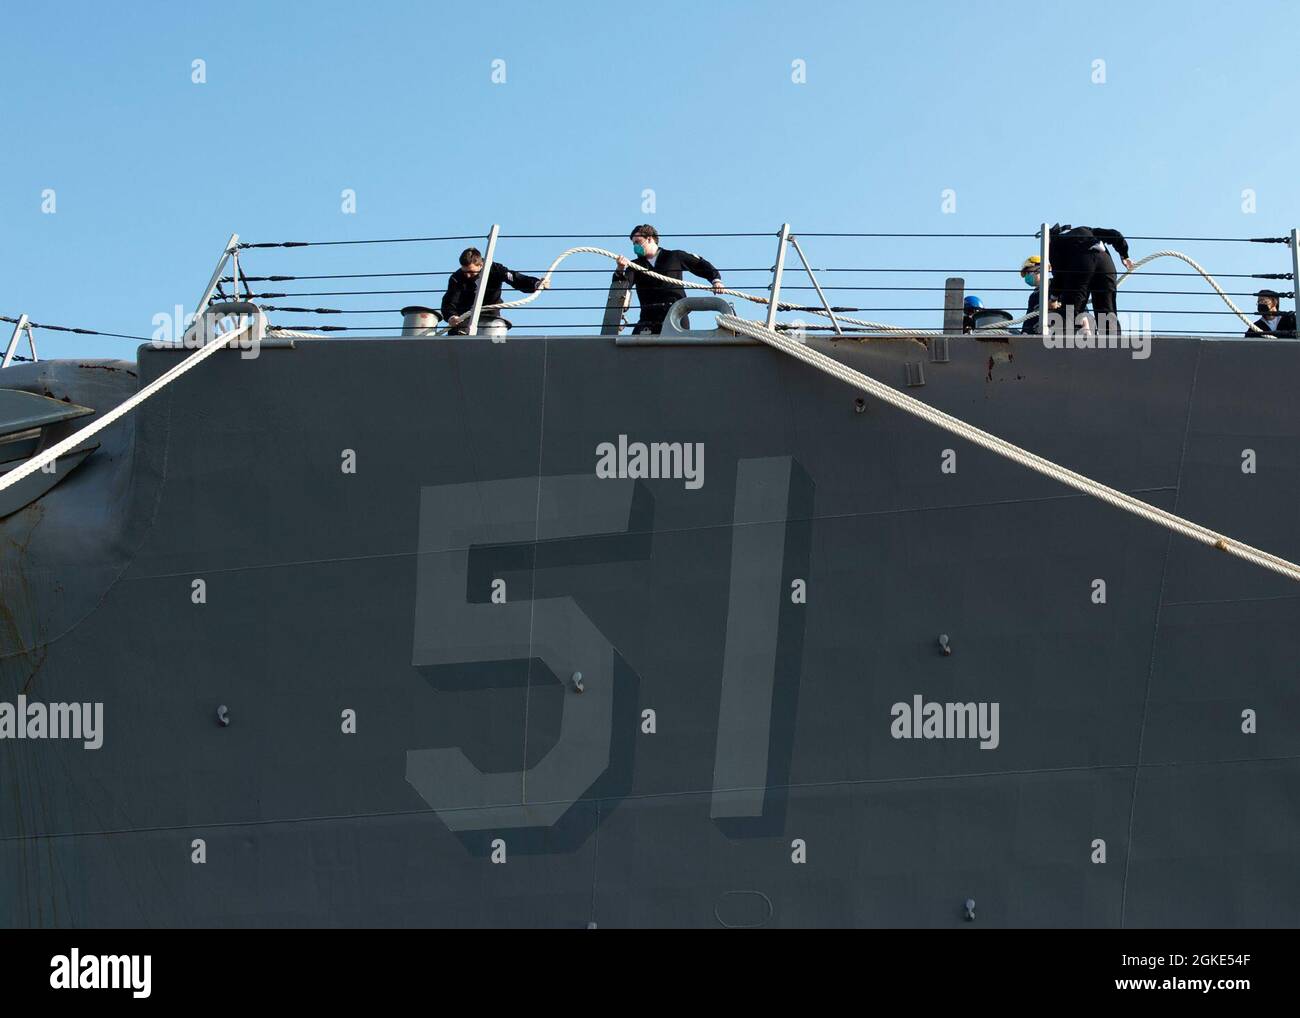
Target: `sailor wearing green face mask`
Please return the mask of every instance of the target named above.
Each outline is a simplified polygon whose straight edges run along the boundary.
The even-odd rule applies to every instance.
[[[630,235],[636,260],[620,256],[614,280],[629,281],[636,287],[641,313],[632,333],[659,333],[671,305],[686,295],[684,287],[652,278],[629,267],[632,263],[680,281],[685,270],[711,283],[715,292],[724,289],[719,271],[707,260],[689,252],[660,247],[658,231],[652,226],[645,224],[635,228]],[[684,316],[682,325],[689,330],[689,316]]]
[[[1042,259],[1040,255],[1032,255],[1023,262],[1020,271],[1023,280],[1032,290],[1027,307],[1027,313],[1032,316],[1024,321],[1021,327],[1022,335],[1035,335],[1040,333],[1040,327],[1038,313],[1040,301],[1039,283]]]

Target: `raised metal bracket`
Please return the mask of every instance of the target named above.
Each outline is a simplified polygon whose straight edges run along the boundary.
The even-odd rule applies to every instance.
[[[239,247],[239,238],[237,233],[232,233],[226,245],[207,286],[196,307],[194,314],[195,320],[204,314],[221,280],[223,271],[228,261],[237,254]],[[236,281],[236,292],[238,292],[238,272],[232,273]]]
[[[789,240],[796,251],[831,322],[834,331],[837,336],[843,336],[843,330],[812,269],[795,235],[790,235]]]
[[[26,334],[31,354],[30,360],[35,363],[38,359],[32,327],[27,315],[22,313],[13,331],[0,364],[0,369],[9,367],[15,356],[21,336]]]

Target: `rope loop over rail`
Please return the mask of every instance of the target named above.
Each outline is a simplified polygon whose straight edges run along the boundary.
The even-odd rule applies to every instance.
[[[1209,273],[1197,262],[1183,253],[1172,250],[1159,250],[1134,262],[1132,268],[1126,271],[1117,281],[1117,286],[1122,284],[1142,266],[1158,258],[1169,257],[1181,260],[1198,272],[1209,284],[1238,318],[1245,323],[1250,331],[1261,333],[1264,332],[1253,323],[1231,299],[1227,293]]]

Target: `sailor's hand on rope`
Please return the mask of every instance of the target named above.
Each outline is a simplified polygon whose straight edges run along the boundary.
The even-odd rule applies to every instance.
[[[715,294],[723,293],[724,287],[721,279],[715,279],[712,283],[713,290]]]
[[[536,292],[550,288],[550,283],[549,279],[543,278],[537,283]]]
[[[617,258],[617,266],[619,270],[626,271],[631,262],[625,255],[619,255]]]
[[[448,327],[456,328],[463,320],[464,316],[460,315],[452,315],[447,320]]]
[[[1126,269],[1131,271],[1134,266],[1134,262],[1129,258],[1126,257],[1122,259],[1124,265]]]

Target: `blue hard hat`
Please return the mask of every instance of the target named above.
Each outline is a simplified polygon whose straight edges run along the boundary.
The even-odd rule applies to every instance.
[[[977,296],[972,295],[966,297],[964,300],[964,308],[968,310],[982,308],[982,300]]]

